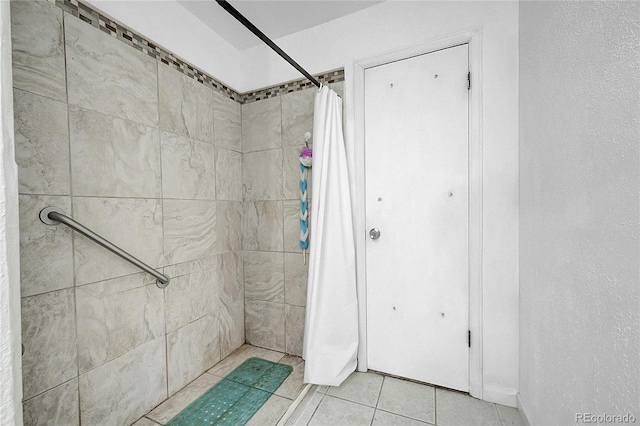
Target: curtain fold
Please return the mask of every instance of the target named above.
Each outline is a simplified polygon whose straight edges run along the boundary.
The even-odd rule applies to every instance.
[[[356,270],[352,212],[346,153],[342,128],[342,101],[336,93],[323,86],[316,94],[315,101],[313,134],[314,140],[313,152],[311,214],[310,258],[303,354],[305,361],[304,382],[312,384],[338,386],[355,370],[357,362],[358,340],[358,313],[356,289]]]

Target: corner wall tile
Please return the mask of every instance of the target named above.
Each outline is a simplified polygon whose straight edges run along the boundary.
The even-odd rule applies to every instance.
[[[280,98],[276,97],[242,105],[242,135],[243,153],[278,148],[282,146],[281,141],[281,109]]]
[[[243,225],[243,250],[283,251],[283,205],[281,201],[257,201],[255,202],[244,202],[245,207]]]
[[[285,304],[285,319],[286,341],[286,353],[293,355],[302,356],[303,340],[304,333],[305,315],[306,309],[303,307]]]
[[[216,269],[204,269],[190,273],[190,274],[172,278],[170,285],[165,288],[166,318],[166,326],[167,334],[179,328],[208,314],[214,313],[219,307],[219,301],[221,290],[221,286]]]
[[[279,252],[268,252],[246,251],[244,255],[245,298],[250,299],[275,302],[284,302],[284,276],[283,253]]]
[[[243,262],[243,258],[242,253],[226,253],[218,256],[218,272],[219,276],[218,281],[220,282],[221,290],[220,296],[221,300],[221,305],[226,306],[230,306],[236,302],[244,300]]]
[[[214,110],[212,89],[187,76],[180,72],[169,67],[159,64],[158,69],[160,129],[179,134],[196,140],[213,143]]]
[[[285,278],[285,303],[298,306],[306,306],[308,274],[308,265],[309,263],[308,256],[305,264],[302,253],[285,253],[284,256]]]
[[[214,148],[213,144],[198,141],[163,131],[161,135],[162,153],[162,192],[164,198],[183,199],[193,199],[216,200],[216,169]]]
[[[255,300],[245,300],[245,334],[247,343],[256,346],[282,352],[285,350],[285,307],[284,303],[278,303]]]
[[[53,206],[61,208],[65,213],[70,214],[71,210],[71,197],[20,195],[19,200],[20,232],[20,250],[21,296],[25,297],[71,287],[74,285],[73,266],[72,230],[64,225],[52,226],[42,223],[39,218],[39,213],[44,207]]]
[[[213,96],[214,108],[214,139],[216,146],[222,147],[233,151],[242,152],[241,139],[241,104],[221,95],[221,94],[214,92]]]
[[[333,83],[328,86],[339,95],[343,100],[343,106],[344,104],[344,81],[340,81],[340,82]]]
[[[10,3],[11,13],[12,57],[13,71],[13,85],[17,88],[61,101],[66,101],[65,67],[63,32],[63,11],[47,1],[15,1]]]
[[[275,149],[273,150],[246,153],[243,157],[243,177],[244,201],[269,200],[282,200],[283,196],[282,173],[282,149]]]
[[[65,32],[68,93],[68,103],[74,105],[137,122],[153,127],[158,127],[157,62],[144,53],[138,51],[71,15],[66,15],[64,21]]]
[[[154,199],[100,198],[73,197],[74,219],[132,255],[151,266],[157,268],[162,264],[163,252],[162,201]],[[76,285],[84,284],[137,273],[139,269],[80,234],[74,233],[74,239],[76,278]]]
[[[148,284],[149,278],[141,273],[83,286],[76,288],[76,297],[78,325],[78,356],[79,372],[84,373],[157,338],[164,336],[164,292],[156,286],[155,282]]]
[[[73,289],[68,289],[22,298],[22,341],[25,347],[25,352],[22,358],[23,384],[23,398],[27,399],[74,378],[77,373],[76,332],[74,297]]]
[[[35,194],[70,195],[69,158],[69,139],[67,109],[66,104],[19,90],[14,90],[15,157],[18,165],[19,193]]]
[[[243,213],[243,203],[236,201],[217,201],[217,229],[218,247],[219,253],[235,252],[242,250],[242,235]]]
[[[210,201],[174,200],[164,200],[164,248],[166,264],[171,264],[190,261],[213,256],[217,254],[216,222],[216,202]]]
[[[161,337],[137,348],[107,363],[80,376],[79,381],[81,424],[86,425],[101,425],[105,424],[122,425],[127,425],[131,424],[167,398],[167,388],[165,338]]]
[[[79,425],[79,407],[78,380],[75,378],[28,400],[24,401],[23,405],[24,423],[25,426],[52,426],[63,425],[72,426]]]
[[[100,113],[76,107],[69,106],[69,119],[71,154],[71,170],[73,182],[73,195],[81,196],[112,197],[160,198],[161,193],[160,136],[157,129]]]
[[[218,147],[216,150],[216,188],[218,200],[229,200],[242,201],[242,154],[237,152]]]
[[[208,315],[181,328],[167,335],[167,359],[169,396],[174,394],[195,379],[220,360],[219,329],[217,314]]]
[[[285,94],[281,96],[282,100],[282,140],[283,146],[300,145],[304,143],[304,135],[306,132],[313,133],[314,100],[315,100],[316,87],[312,88]]]
[[[301,253],[300,244],[300,201],[283,201],[283,215],[284,239],[283,244],[285,252],[296,253]],[[309,220],[311,223],[311,209],[312,201],[308,199],[308,204],[307,208]],[[311,233],[312,229],[310,226],[309,238],[313,237]]]
[[[244,316],[244,300],[239,300],[228,305],[223,305],[220,311],[220,343],[221,357],[223,359],[245,343]]]

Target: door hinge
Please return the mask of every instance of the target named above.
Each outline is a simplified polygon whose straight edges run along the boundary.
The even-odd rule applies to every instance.
[[[472,73],[468,72],[468,90],[472,89],[471,88],[471,74]]]
[[[468,330],[468,346],[470,349],[471,345],[471,332],[472,331]]]

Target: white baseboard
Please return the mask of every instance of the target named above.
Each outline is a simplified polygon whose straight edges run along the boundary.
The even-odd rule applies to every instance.
[[[529,417],[528,417],[522,401],[521,394],[517,393],[516,397],[517,403],[517,408],[520,414],[522,420],[525,426],[531,426],[531,424],[529,421]]]
[[[517,404],[515,392],[502,389],[483,387],[482,399],[491,402],[507,406],[516,408]]]

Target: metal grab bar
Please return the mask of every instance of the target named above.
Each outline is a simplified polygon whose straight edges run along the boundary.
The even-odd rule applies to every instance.
[[[169,277],[156,271],[151,267],[105,239],[84,226],[71,218],[65,215],[63,211],[55,207],[46,207],[40,211],[39,217],[42,222],[48,225],[58,225],[60,222],[64,224],[129,262],[148,273],[152,275],[157,279],[156,283],[159,288],[163,288],[169,285],[170,279]]]

